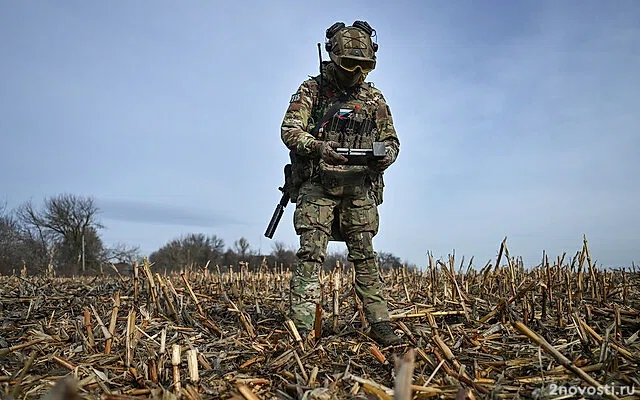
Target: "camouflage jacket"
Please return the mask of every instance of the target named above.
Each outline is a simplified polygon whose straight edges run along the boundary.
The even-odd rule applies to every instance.
[[[325,114],[345,93],[333,81],[331,71],[326,69],[322,77],[323,94],[319,92],[321,80],[319,76],[312,77],[304,81],[292,96],[281,127],[281,137],[284,143],[293,155],[306,162],[307,169],[306,173],[298,174],[298,181],[308,179],[317,174],[323,162],[319,161],[319,156],[312,153],[312,143],[316,140],[334,140],[340,142],[343,147],[360,147],[355,143],[346,138],[337,136],[327,129],[316,138],[311,133],[316,124]],[[394,127],[390,109],[381,91],[368,82],[363,82],[351,93],[343,103],[337,113],[351,113],[355,110],[371,122],[369,133],[370,141],[383,141],[393,162],[398,157],[400,143]],[[375,173],[362,166],[339,166],[331,169],[369,175],[376,184],[382,185],[382,174]],[[334,121],[329,120],[325,127],[329,129]]]

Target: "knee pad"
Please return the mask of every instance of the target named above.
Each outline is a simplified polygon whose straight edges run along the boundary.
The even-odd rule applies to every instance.
[[[358,232],[350,234],[346,238],[346,242],[349,252],[348,260],[352,262],[364,261],[366,260],[375,259],[376,254],[373,248],[373,233],[368,231]]]

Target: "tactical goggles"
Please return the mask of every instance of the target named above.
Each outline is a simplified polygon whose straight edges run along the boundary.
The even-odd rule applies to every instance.
[[[350,72],[354,72],[359,67],[363,73],[367,73],[371,71],[375,68],[376,62],[375,60],[367,60],[344,57],[341,57],[339,61],[339,66],[345,70]]]

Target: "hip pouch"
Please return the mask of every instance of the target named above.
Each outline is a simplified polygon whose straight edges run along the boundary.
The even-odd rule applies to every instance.
[[[372,183],[372,194],[374,197],[375,202],[377,206],[381,205],[383,202],[384,182],[383,174],[375,174],[375,175],[371,177]]]
[[[287,186],[290,196],[290,200],[292,203],[296,203],[301,185],[312,177],[313,163],[310,158],[297,155],[290,151],[291,169],[291,177]]]
[[[318,170],[318,177],[321,184],[327,193],[333,196],[344,197],[357,197],[366,194],[371,188],[371,182],[368,175],[367,167],[363,166],[349,166],[341,165],[335,166],[329,165],[321,161]]]

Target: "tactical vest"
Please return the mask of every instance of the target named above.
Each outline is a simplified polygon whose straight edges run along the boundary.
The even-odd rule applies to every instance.
[[[375,117],[377,110],[377,104],[367,104],[366,91],[359,88],[343,102],[333,116],[319,128],[317,138],[324,141],[333,141],[339,143],[340,147],[351,148],[371,148],[376,140],[378,132]],[[318,180],[329,194],[337,196],[361,196],[367,193],[371,188],[374,177],[367,166],[341,165],[336,166],[330,165],[320,160],[315,171],[314,177]],[[323,115],[330,109],[335,102],[339,100],[337,96],[328,99],[325,90],[319,89],[319,101],[314,102],[314,107],[320,109],[311,111],[311,116]]]
[[[321,184],[329,194],[336,196],[362,196],[371,190],[377,204],[382,204],[382,193],[384,185],[382,175],[371,171],[367,166],[341,165],[335,166],[327,164],[322,160],[313,160],[290,153],[292,164],[292,182],[291,193],[292,203],[297,198],[299,187],[305,181],[311,179]],[[378,135],[375,117],[377,110],[377,105],[367,101],[366,90],[358,88],[355,93],[349,96],[336,111],[334,115],[320,126],[316,136],[318,140],[339,142],[340,147],[355,148],[371,148]],[[310,132],[340,98],[327,92],[327,88],[322,86],[317,76],[318,89],[308,121],[308,125]]]

